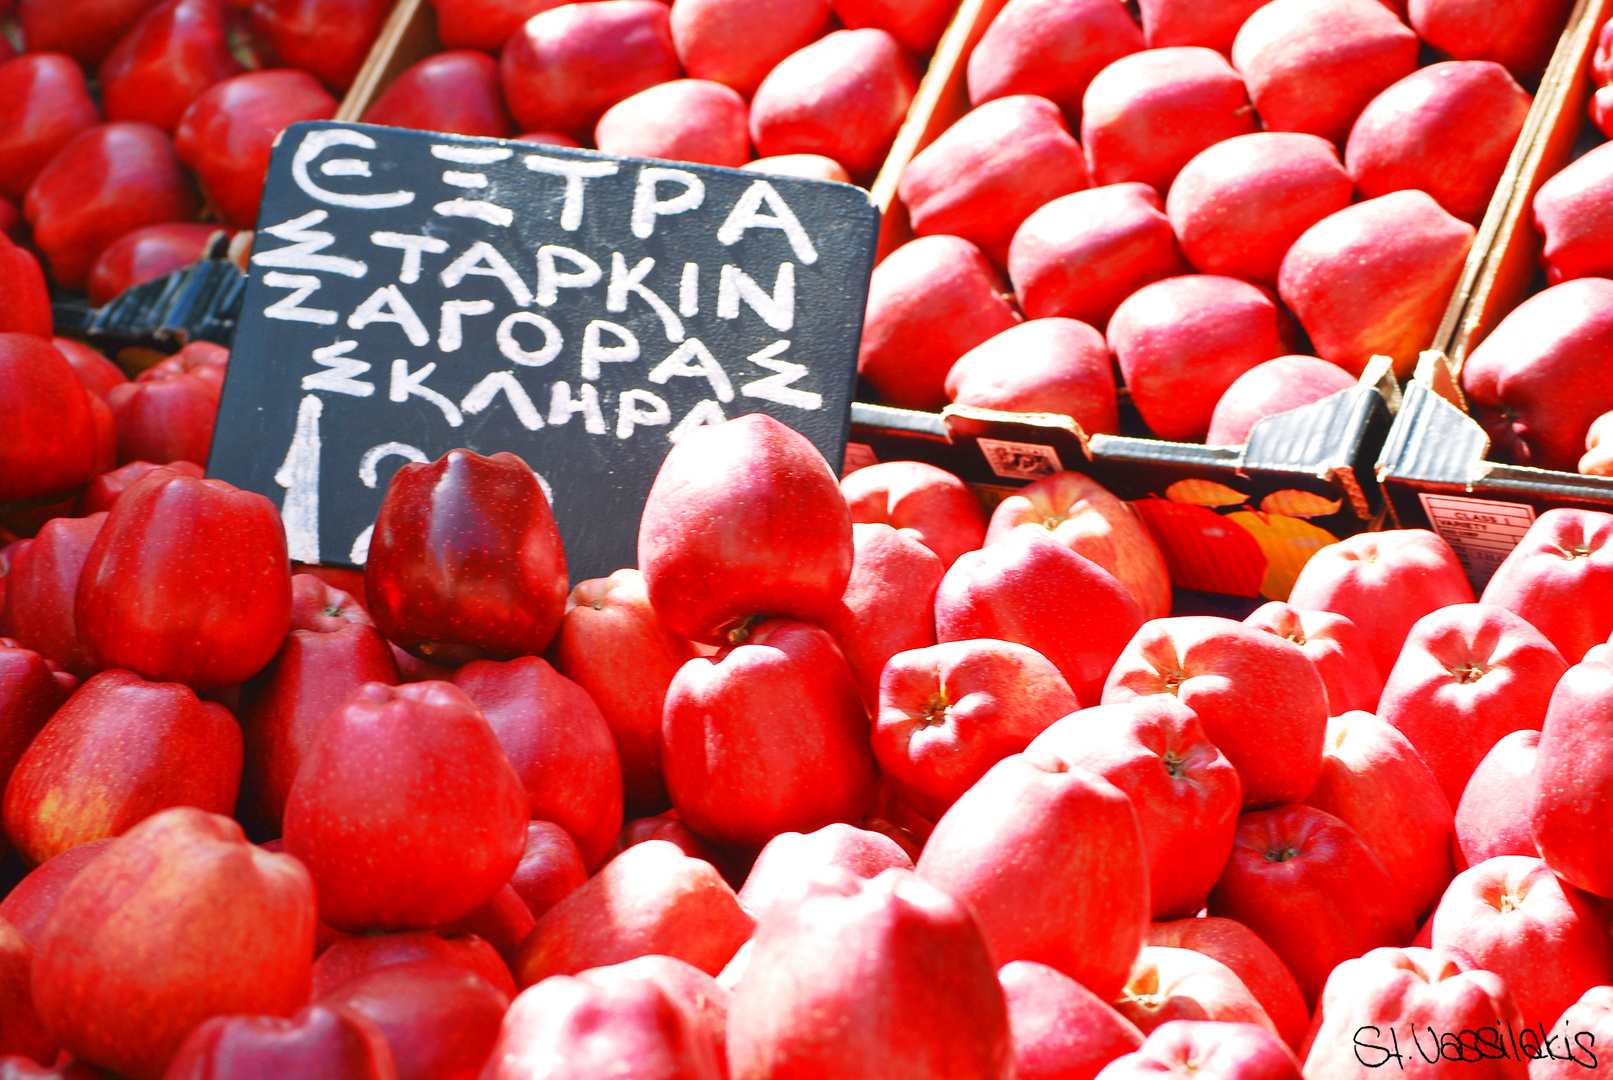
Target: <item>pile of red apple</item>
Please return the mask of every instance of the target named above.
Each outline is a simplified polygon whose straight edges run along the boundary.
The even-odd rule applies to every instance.
[[[277,512],[266,498],[165,466],[98,495],[107,510],[53,522],[7,550],[0,664],[0,824],[31,872],[0,901],[0,1076],[150,1080],[297,1077],[409,1080],[1133,1077],[1171,1072],[1253,1080],[1360,1076],[1390,1061],[1424,1076],[1578,1077],[1613,1040],[1613,540],[1613,515],[1561,510],[1543,515],[1476,602],[1451,548],[1427,531],[1362,534],[1317,553],[1290,595],[1246,619],[1145,617],[1134,537],[1096,484],[1062,473],[1003,503],[989,521],[958,479],[916,462],[875,465],[841,480],[802,435],[755,413],[689,434],[666,457],[639,525],[639,566],[568,589],[565,551],[536,478],[517,457],[459,451],[399,470],[382,504],[365,572],[293,573]],[[1077,552],[1100,536],[1121,576]]]
[[[1120,432],[1116,373],[1147,428],[1161,439],[1240,445],[1256,420],[1348,389],[1373,356],[1388,356],[1402,377],[1431,342],[1532,102],[1526,89],[1544,68],[1571,6],[1564,0],[1409,0],[1140,0],[1140,27],[1120,0],[1007,0],[967,60],[970,112],[912,160],[898,187],[918,239],[892,253],[874,272],[859,368],[888,405],[929,411],[954,404],[1072,416],[1089,434]]]

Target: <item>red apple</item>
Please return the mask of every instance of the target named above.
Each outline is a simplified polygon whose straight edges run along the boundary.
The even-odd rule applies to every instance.
[[[1052,661],[1081,702],[1097,702],[1105,677],[1129,638],[1143,622],[1138,605],[1119,580],[1097,563],[1061,544],[1044,527],[1021,525],[978,552],[960,557],[942,580],[936,595],[937,641],[995,638],[1028,646]]]
[[[1509,0],[1476,4],[1468,0],[1407,0],[1410,25],[1430,45],[1459,60],[1487,60],[1506,65],[1519,80],[1529,80],[1545,69],[1572,6],[1567,0]]]
[[[1004,758],[959,799],[936,826],[917,865],[919,876],[965,902],[976,915],[994,961],[1033,960],[1056,968],[1107,1000],[1123,988],[1147,933],[1149,904],[1147,850],[1130,797],[1109,782],[1040,749]]]
[[[1215,404],[1205,441],[1210,446],[1240,446],[1247,440],[1250,429],[1262,419],[1313,403],[1354,387],[1358,381],[1339,366],[1314,357],[1294,355],[1275,358],[1250,368],[1231,383]]]
[[[1115,60],[1092,80],[1082,100],[1081,137],[1094,184],[1102,185],[1136,181],[1149,184],[1162,194],[1168,191],[1181,168],[1200,152],[1221,141],[1260,130],[1241,77],[1220,53],[1203,47],[1183,46],[1151,49]]]
[[[172,134],[188,105],[212,84],[241,73],[244,67],[230,50],[228,9],[223,0],[166,0],[149,9],[108,55],[97,70],[103,103],[109,120],[146,122]]]
[[[256,0],[251,6],[251,28],[255,40],[273,61],[269,66],[293,67],[311,73],[337,94],[347,90],[365,61],[390,12],[391,0]]]
[[[1298,1050],[1310,1021],[1310,1014],[1296,981],[1281,958],[1257,935],[1241,923],[1231,919],[1209,916],[1154,924],[1149,933],[1147,944],[1193,950],[1215,959],[1232,971],[1260,1002],[1283,1040],[1291,1049]]]
[[[17,20],[27,49],[32,53],[43,50],[65,52],[80,62],[91,65],[100,61],[151,4],[154,0],[18,0]]]
[[[220,231],[232,236],[235,230],[222,230],[218,225],[175,222],[146,226],[128,233],[104,250],[91,268],[87,282],[91,303],[102,306],[128,289],[186,267],[202,259]],[[206,444],[201,451],[205,459]]]
[[[87,681],[43,728],[20,759],[4,794],[5,831],[29,861],[36,865],[80,843],[123,834],[149,816],[168,807],[191,806],[217,814],[233,811],[240,784],[243,736],[233,717],[219,704],[199,701],[189,688],[171,683],[149,683],[128,671],[107,671]]]
[[[1275,1037],[1282,1037],[1261,1004],[1229,968],[1207,955],[1190,950],[1149,945],[1143,949],[1128,983],[1116,1000],[1115,1008],[1146,1034],[1173,1020],[1208,1020],[1259,1025]]]
[[[1296,241],[1284,258],[1277,285],[1282,298],[1298,317],[1319,355],[1358,375],[1372,355],[1391,355],[1399,372],[1407,372],[1419,354],[1431,342],[1474,239],[1475,229],[1442,209],[1422,191],[1398,191],[1343,209],[1312,226]],[[1349,0],[1378,8],[1376,0]]]
[[[1607,277],[1613,273],[1613,264],[1607,255],[1613,223],[1606,213],[1610,187],[1613,183],[1613,157],[1600,146],[1570,164],[1541,187],[1532,204],[1533,222],[1545,241],[1541,257],[1550,284],[1585,277]]]
[[[1472,352],[1462,367],[1461,382],[1475,418],[1486,428],[1498,458],[1534,467],[1574,471],[1585,446],[1586,434],[1593,420],[1613,408],[1613,391],[1600,376],[1599,360],[1613,337],[1613,283],[1601,278],[1585,278],[1558,284],[1524,301]]]
[[[14,639],[0,637],[0,789],[8,781],[20,758],[45,724],[77,687],[78,680],[35,651],[21,647]]]
[[[1021,751],[1056,720],[1080,708],[1075,695],[1057,669],[1035,650],[1003,640],[962,640],[897,654],[887,662],[881,680],[871,746],[888,785],[899,798],[929,819],[936,820],[997,761]]]
[[[1542,860],[1519,856],[1499,856],[1469,868],[1455,878],[1432,918],[1431,947],[1456,951],[1474,966],[1497,973],[1510,987],[1526,1024],[1545,1023],[1561,1014],[1590,987],[1613,983],[1613,952],[1605,917],[1595,898],[1557,877]]]
[[[33,957],[33,946],[11,923],[0,917],[0,1070],[7,1055],[18,1055],[41,1062],[55,1061],[59,1048],[43,1026],[34,1007],[30,979]]]
[[[1489,971],[1466,969],[1454,955],[1423,948],[1379,948],[1340,964],[1329,977],[1310,1037],[1304,1072],[1307,1080],[1339,1080],[1361,1076],[1361,1067],[1376,1068],[1386,1064],[1398,1052],[1414,1074],[1434,1075],[1466,1065],[1462,1074],[1523,1080],[1529,1070],[1509,1043],[1509,1034],[1525,1026],[1505,979]],[[1354,1061],[1341,1050],[1352,1045]],[[1436,1065],[1428,1068],[1430,1052]]]
[[[1109,324],[1108,339],[1133,400],[1151,430],[1161,438],[1177,441],[1201,441],[1208,433],[1216,404],[1240,376],[1262,363],[1284,354],[1277,304],[1255,285],[1232,278],[1204,275],[1191,275],[1158,281],[1139,290],[1119,306]]]
[[[1483,602],[1507,608],[1537,627],[1569,662],[1576,662],[1613,632],[1613,619],[1600,610],[1601,605],[1591,600],[1613,585],[1613,515],[1574,509],[1551,509],[1540,516],[1496,571],[1483,593]]]
[[[1301,803],[1247,813],[1240,819],[1232,855],[1208,902],[1210,914],[1233,918],[1252,928],[1285,961],[1310,1005],[1317,1001],[1329,972],[1342,961],[1380,946],[1406,944],[1417,927],[1404,894],[1356,830],[1331,815]]]
[[[772,175],[824,180],[842,183],[850,183],[851,179],[844,167],[832,159],[819,154],[787,154],[758,158],[739,167],[743,169]]]
[[[1109,1062],[1142,1046],[1143,1036],[1136,1026],[1075,980],[1046,965],[1021,959],[1002,966],[997,975],[1007,1001],[1012,1038],[1015,1080],[1091,1080]]]
[[[254,228],[272,147],[280,132],[293,122],[333,118],[339,104],[312,75],[297,69],[249,72],[214,84],[194,100],[181,117],[173,143],[181,160],[196,172],[211,201],[230,224],[243,228]]]
[[[562,5],[563,0],[433,0],[437,12],[437,36],[448,50],[472,49],[497,53],[515,32],[533,15]]]
[[[516,998],[504,1019],[485,1072],[485,1080],[519,1080],[540,1075],[555,1080],[590,1080],[610,1074],[688,1080],[723,1080],[723,1030],[678,982],[688,967],[668,957],[646,956],[637,960],[549,978]],[[723,993],[718,987],[701,994],[704,1002]]]
[[[1433,910],[1455,871],[1452,862],[1453,814],[1436,778],[1403,733],[1366,712],[1351,712],[1329,719],[1321,776],[1305,802],[1336,817],[1356,830],[1382,862],[1419,920]]]
[[[875,268],[870,284],[857,368],[887,404],[907,409],[938,410],[948,402],[944,382],[954,362],[971,349],[1022,320],[999,273],[973,243],[951,235],[919,238],[897,249]]]
[[[1285,602],[1273,601],[1257,609],[1244,620],[1246,624],[1294,642],[1312,661],[1322,678],[1328,695],[1330,717],[1356,710],[1375,712],[1384,681],[1362,632],[1350,618],[1330,612],[1297,610]]]
[[[1609,828],[1609,811],[1613,806],[1613,665],[1589,662],[1574,666],[1562,678],[1551,697],[1541,734],[1530,786],[1533,793],[1530,834],[1541,856],[1557,875],[1574,886],[1603,897],[1613,897],[1613,829]]]
[[[1569,667],[1554,646],[1523,618],[1493,604],[1455,605],[1430,613],[1414,625],[1387,680],[1377,714],[1402,732],[1428,766],[1454,809],[1477,763],[1501,737],[1513,731],[1535,727],[1544,721],[1554,685]]]
[[[693,645],[665,628],[650,603],[641,571],[625,568],[606,578],[580,582],[569,595],[554,649],[558,670],[588,691],[614,735],[623,775],[624,798],[628,807],[637,812],[657,812],[667,805],[661,770],[660,728],[666,691],[678,669],[696,654]]]
[[[755,920],[740,907],[736,897],[709,862],[687,856],[667,841],[651,840],[628,847],[585,884],[568,895],[542,917],[521,948],[512,967],[518,983],[524,989],[555,975],[566,975],[651,954],[661,954],[685,961],[709,974],[719,972],[752,932]]]
[[[1259,809],[1300,800],[1312,789],[1320,771],[1327,716],[1327,696],[1321,677],[1304,653],[1292,643],[1231,620],[1199,616],[1155,620],[1145,625],[1125,648],[1109,674],[1102,696],[1103,704],[1120,704],[1159,694],[1170,694],[1199,716],[1207,736],[1238,771],[1242,784],[1242,806]]]
[[[681,0],[672,7],[671,30],[679,61],[693,78],[723,83],[747,98],[754,94],[770,71],[789,56],[825,35],[834,24],[829,0],[770,0],[760,3],[737,0]]]
[[[445,936],[471,935],[484,939],[508,965],[513,962],[523,942],[536,925],[536,919],[525,901],[512,885],[506,884],[493,894],[491,898],[465,916],[434,928],[434,933]]]
[[[1376,533],[1362,533],[1318,550],[1301,571],[1286,602],[1296,609],[1334,612],[1351,619],[1362,632],[1379,671],[1391,670],[1412,627],[1423,616],[1442,607],[1473,602],[1473,591],[1453,550],[1441,537],[1427,530],[1388,530]]]
[[[1263,0],[1140,0],[1141,19],[1148,47],[1154,49],[1171,46],[1201,46],[1214,49],[1224,54],[1230,53],[1237,31],[1251,14],[1263,5]]]
[[[382,968],[424,959],[438,959],[475,973],[512,998],[518,991],[507,966],[487,941],[470,933],[445,936],[430,932],[413,931],[404,933],[356,935],[340,939],[321,952],[312,968],[313,998],[319,1000],[327,997],[349,980]]]
[[[362,116],[367,123],[476,136],[507,138],[514,134],[514,125],[503,103],[497,61],[476,49],[453,49],[424,58],[406,69],[377,97]],[[443,11],[439,24],[446,35],[450,26]]]
[[[1571,1076],[1582,1076],[1591,1059],[1596,1057],[1594,1047],[1599,1044],[1604,1047],[1613,1042],[1613,987],[1601,986],[1590,989],[1562,1015],[1555,1027],[1568,1036],[1567,1045],[1550,1056],[1537,1057],[1529,1066],[1529,1080],[1566,1080]]]
[[[889,836],[844,824],[832,824],[809,834],[786,832],[775,837],[763,848],[737,896],[742,907],[758,919],[764,918],[774,905],[787,900],[804,890],[819,872],[831,868],[845,870],[860,878],[871,879],[890,868],[913,869],[912,860]]]
[[[1346,146],[1345,161],[1364,199],[1413,188],[1427,192],[1450,214],[1475,225],[1483,218],[1533,101],[1500,64],[1481,61],[1435,63],[1406,76],[1375,97],[1355,121]]]
[[[1163,1080],[1167,1077],[1193,1076],[1201,1080],[1295,1080],[1300,1075],[1298,1063],[1293,1054],[1272,1034],[1257,1024],[1176,1019],[1151,1032],[1139,1050],[1116,1059],[1098,1074],[1100,1080]]]
[[[193,808],[175,808],[149,817],[105,850],[67,888],[35,945],[33,988],[35,1004],[48,1030],[73,1057],[109,1068],[136,1080],[159,1080],[186,1035],[206,1018],[228,1014],[291,1015],[308,1000],[316,918],[312,883],[294,858],[265,852],[248,843],[234,821]]]
[[[135,461],[96,477],[84,490],[74,508],[75,513],[85,517],[104,511],[110,511],[120,498],[123,492],[136,481],[158,468],[166,468],[197,479],[203,479],[204,470],[201,465],[186,461],[176,461],[160,466],[150,462]],[[75,576],[73,588],[77,589]]]
[[[1197,715],[1180,703],[1162,694],[1125,705],[1100,706],[1070,715],[1049,727],[1031,743],[1031,752],[1048,751],[1070,765],[1102,777],[1129,795],[1136,809],[1148,860],[1152,919],[1159,920],[1183,917],[1199,911],[1230,854],[1241,798],[1239,774],[1206,736]],[[1132,1019],[1147,1031],[1156,1025],[1145,1025],[1133,1015]]]
[[[476,973],[441,959],[429,958],[380,968],[360,975],[330,992],[321,1002],[345,1012],[356,1013],[374,1025],[388,1044],[398,1080],[477,1080],[488,1061],[511,999],[505,992]]]
[[[677,442],[664,460],[647,499],[639,527],[638,557],[651,603],[664,626],[683,637],[713,645],[742,642],[745,629],[771,615],[813,620],[831,613],[844,592],[853,560],[851,520],[833,471],[806,438],[766,414],[754,413],[696,430]]]
[[[1007,1009],[982,929],[966,904],[906,870],[892,869],[867,882],[847,874],[815,883],[804,894],[773,907],[758,926],[750,961],[734,993],[729,1011],[728,1050],[733,1080],[791,1076],[834,1076],[842,1080],[895,1080],[910,1077],[964,1077],[1003,1080],[1011,1076],[1012,1056]]]
[[[33,181],[60,149],[80,133],[100,123],[100,113],[88,91],[83,71],[73,59],[57,52],[33,51],[0,64],[0,196],[21,202]],[[46,9],[52,0],[36,0],[36,7]]]
[[[1265,285],[1276,285],[1284,256],[1295,241],[1313,225],[1350,205],[1355,184],[1340,162],[1337,148],[1322,137],[1300,133],[1263,132],[1235,137],[1211,147],[1184,164],[1170,190],[1165,207],[1186,260],[1202,272],[1240,278]]]
[[[1519,729],[1496,742],[1475,769],[1455,810],[1453,854],[1457,871],[1501,855],[1540,856],[1531,832],[1535,785],[1533,777],[1541,731]]]
[[[1189,272],[1157,193],[1145,184],[1127,183],[1081,191],[1055,199],[1031,214],[1018,228],[1009,250],[1008,271],[1022,309],[1032,319],[1062,316],[1078,320],[1103,330],[1119,304],[1146,284]]]
[[[189,1033],[164,1075],[164,1080],[240,1080],[273,1075],[294,1076],[302,1080],[392,1080],[397,1075],[390,1050],[381,1031],[362,1014],[325,1004],[312,1004],[289,1019],[257,1016],[216,1016]]]
[[[691,831],[677,816],[677,811],[669,810],[663,815],[636,819],[625,824],[613,852],[613,857],[630,847],[653,840],[662,840],[671,843],[686,855],[716,865],[723,860],[723,854]]]
[[[221,480],[199,480],[175,470],[155,469],[123,492],[89,551],[77,589],[75,616],[79,637],[98,667],[126,667],[150,679],[211,688],[235,685],[266,667],[283,639],[289,624],[290,585],[283,527],[272,503],[259,494],[237,490]],[[150,604],[151,595],[165,596],[161,606]]]
[[[781,831],[811,831],[833,822],[857,820],[872,804],[878,772],[869,749],[867,713],[851,673],[829,633],[804,623],[780,619],[761,623],[745,641],[708,658],[691,659],[677,674],[668,690],[662,728],[663,766],[668,792],[681,817],[696,833],[715,842],[756,848]]]
[[[1061,108],[1072,126],[1079,123],[1082,98],[1093,78],[1112,62],[1144,48],[1144,35],[1118,0],[1011,0],[998,12],[968,59],[967,78],[970,101],[977,106],[992,99],[1021,94],[1033,94],[1050,99]]]
[[[508,40],[501,55],[501,78],[506,101],[517,124],[525,131],[553,131],[585,139],[608,107],[643,89],[678,78],[679,70],[666,4],[648,0],[602,0],[590,3],[573,3],[543,11],[527,20]]]
[[[586,690],[560,674],[544,660],[531,656],[500,663],[477,661],[460,668],[452,681],[473,700],[489,723],[524,786],[532,819],[554,822],[573,834],[587,867],[596,868],[604,863],[622,825],[622,775],[610,729]]]
[[[401,681],[389,648],[372,626],[343,619],[343,626],[326,632],[292,629],[244,715],[248,746],[246,780],[253,809],[266,824],[277,828],[283,817],[288,794],[315,735],[325,718],[364,683],[378,682],[390,685]]]
[[[337,930],[426,929],[462,917],[488,900],[511,878],[525,846],[527,798],[490,725],[464,693],[447,683],[427,682],[393,688],[373,682],[361,686],[318,727],[289,793],[284,820],[286,850],[306,863],[318,887],[321,919]]]
[[[1016,95],[988,101],[961,119],[915,156],[902,174],[898,190],[916,235],[951,234],[974,242],[999,266],[1006,265],[1010,243],[1019,225],[1037,208],[1057,197],[1091,186],[1083,149],[1070,132],[1055,103],[1033,95]]]
[[[117,424],[119,462],[148,461],[164,464],[179,460],[204,465],[209,454],[229,351],[211,343],[194,341],[175,355],[143,371],[134,381],[113,388],[106,399]]]
[[[987,543],[994,543],[1022,524],[1037,524],[1051,531],[1054,539],[1106,569],[1120,581],[1139,606],[1144,620],[1168,615],[1171,604],[1170,582],[1163,555],[1146,527],[1140,523],[1127,504],[1081,472],[1065,471],[1038,480],[1004,499],[993,512],[986,537]]]
[[[526,845],[521,862],[511,879],[510,886],[525,903],[535,919],[540,918],[553,906],[587,881],[588,872],[575,842],[563,828],[550,822],[534,821],[528,823]]]
[[[12,556],[4,604],[5,619],[21,645],[40,654],[80,677],[87,677],[99,669],[80,640],[75,619],[75,600],[78,581],[86,559],[107,517],[99,513],[82,518],[55,518],[45,524],[28,547]]]
[[[951,566],[961,554],[982,548],[987,521],[978,498],[962,480],[942,468],[916,461],[893,461],[864,467],[839,481],[854,523],[887,524],[927,547],[938,556],[944,568]]]
[[[0,317],[0,333],[14,333],[46,338],[51,337],[53,318],[46,279],[38,261],[32,253],[16,244],[0,229],[0,286],[4,287],[8,302]]]
[[[847,662],[865,705],[871,713],[878,710],[881,676],[889,659],[902,652],[934,646],[934,595],[945,571],[940,558],[916,539],[885,524],[853,524],[855,555],[852,576],[839,609],[825,623]]]
[[[88,865],[116,841],[114,837],[78,844],[35,868],[19,881],[0,903],[0,917],[13,925],[31,945],[37,942],[65,890]]]
[[[603,152],[628,156],[660,158],[731,167],[742,165],[751,158],[747,103],[737,92],[720,82],[699,79],[679,79],[645,89],[609,107],[595,127],[595,144]]]
[[[161,130],[144,123],[114,122],[87,129],[67,143],[37,175],[24,201],[24,213],[34,230],[34,242],[45,256],[54,280],[67,288],[82,288],[97,257],[125,233],[146,225],[190,219],[198,209],[170,140]]]
[[[847,28],[856,29],[871,26],[888,31],[909,51],[918,55],[927,55],[935,49],[953,14],[952,5],[945,0],[831,0],[835,14]]]
[[[376,520],[365,573],[368,603],[378,629],[388,638],[423,659],[453,666],[477,659],[508,659],[542,652],[556,635],[568,589],[565,555],[553,513],[531,468],[508,451],[487,457],[459,448],[428,464],[407,463],[394,475]]]
[[[1114,376],[1109,351],[1103,336],[1090,326],[1071,318],[1034,319],[1005,330],[961,356],[945,377],[945,390],[952,403],[1018,413],[1057,413],[1074,419],[1087,434],[1119,434],[1120,424]]]
[[[892,35],[880,29],[836,31],[797,51],[774,67],[755,92],[750,111],[750,136],[760,154],[768,156],[815,152],[834,159],[858,182],[870,182],[883,163],[917,91],[921,71]]]
[[[1419,39],[1389,8],[1375,0],[1275,0],[1252,14],[1239,30],[1231,50],[1232,61],[1248,85],[1249,94],[1268,130],[1311,133],[1342,145],[1358,115],[1378,93],[1417,68]]]

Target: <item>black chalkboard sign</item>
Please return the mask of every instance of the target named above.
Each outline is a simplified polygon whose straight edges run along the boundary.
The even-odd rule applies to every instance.
[[[221,402],[207,473],[269,497],[281,508],[293,560],[331,565],[362,566],[373,522],[392,473],[405,462],[433,460],[454,447],[517,453],[534,469],[551,498],[574,582],[636,564],[637,523],[656,472],[675,439],[700,425],[755,411],[767,412],[807,436],[838,470],[845,451],[860,331],[879,220],[864,191],[847,185],[509,141],[315,121],[293,125],[279,138],[266,183],[246,295]]]

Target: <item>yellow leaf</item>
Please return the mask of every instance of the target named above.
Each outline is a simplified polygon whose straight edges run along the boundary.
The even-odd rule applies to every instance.
[[[1321,528],[1299,519],[1282,515],[1240,511],[1225,515],[1229,520],[1237,523],[1254,537],[1268,560],[1260,594],[1270,600],[1286,600],[1300,571],[1317,550],[1336,542],[1338,538]]]
[[[1342,508],[1342,499],[1334,500],[1303,490],[1288,489],[1275,492],[1265,497],[1259,506],[1262,511],[1271,514],[1279,514],[1299,518],[1309,518],[1337,513]]]
[[[1173,502],[1210,508],[1240,505],[1247,501],[1248,496],[1226,486],[1208,480],[1198,479],[1189,479],[1176,482],[1166,489],[1166,498]]]

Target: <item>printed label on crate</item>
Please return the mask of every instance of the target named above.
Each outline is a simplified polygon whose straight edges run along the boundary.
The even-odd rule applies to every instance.
[[[1529,505],[1419,492],[1419,498],[1434,529],[1455,551],[1476,591],[1482,588],[1500,564],[1517,545],[1536,518],[1534,509]]]
[[[635,564],[639,515],[661,461],[674,442],[698,426],[760,410],[799,430],[835,465],[844,459],[861,326],[880,219],[863,191],[844,185],[705,166],[641,160],[546,145],[328,122],[294,124],[281,135],[266,182],[245,301],[220,407],[208,474],[268,496],[281,507],[293,560],[361,566],[376,513],[392,475],[404,462],[434,460],[452,448],[519,454],[549,491],[574,582]]]
[[[981,437],[975,441],[995,474],[1005,478],[1035,480],[1064,470],[1055,448],[1045,445],[1014,442]]]
[[[842,478],[858,470],[878,463],[878,458],[872,447],[864,443],[848,442],[846,446]]]

